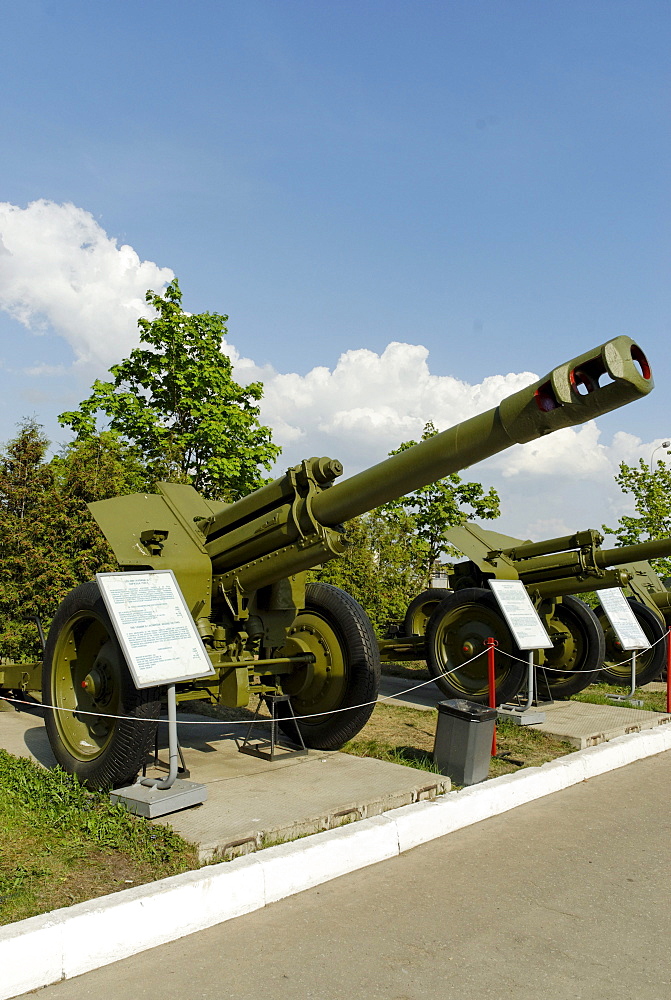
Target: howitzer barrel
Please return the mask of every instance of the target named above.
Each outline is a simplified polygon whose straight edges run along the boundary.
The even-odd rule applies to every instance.
[[[597,546],[603,541],[603,537],[599,532],[591,529],[573,534],[535,542],[521,542],[511,547],[502,549],[500,553],[515,561],[533,558],[537,556],[548,555],[586,546]]]
[[[626,546],[621,546],[596,551],[596,562],[601,567],[622,565],[627,563],[658,558],[663,558],[671,556],[671,538],[650,540]]]
[[[602,549],[598,548],[598,541],[590,545],[586,543],[584,548],[516,560],[515,565],[521,580],[528,585],[544,582],[559,581],[564,577],[586,578],[593,573],[638,561],[671,556],[671,537],[625,546]],[[525,545],[509,551],[514,559],[525,549]],[[582,536],[586,538],[592,533],[597,540],[602,537],[596,532],[581,532],[577,537]]]
[[[629,337],[617,337],[598,348],[558,367],[534,384],[508,397],[497,407],[467,420],[332,487],[314,498],[313,511],[319,523],[334,526],[493,455],[516,443],[525,443],[562,428],[576,425],[607,412],[648,393],[653,387],[650,367],[641,349]]]
[[[624,588],[629,584],[630,574],[624,569],[610,569],[597,576],[570,576],[553,579],[547,579],[531,584],[527,584],[534,593],[543,598],[555,598],[615,587]]]

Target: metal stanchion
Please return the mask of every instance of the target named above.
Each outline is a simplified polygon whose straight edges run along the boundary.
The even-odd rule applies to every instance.
[[[637,650],[633,648],[631,659],[631,689],[628,695],[608,694],[605,696],[610,700],[624,702],[634,705],[643,706],[643,701],[639,699],[634,699],[636,684],[636,662]]]
[[[496,698],[495,661],[495,648],[498,642],[492,637],[485,639],[485,644],[487,648],[488,679],[489,691],[489,707],[497,709]],[[493,732],[491,753],[494,757],[497,752],[497,744],[496,723]]]
[[[110,796],[111,802],[123,804],[130,812],[152,819],[203,803],[207,798],[207,789],[205,785],[187,780],[178,777],[180,751],[177,734],[176,703],[176,687],[174,683],[167,686],[169,771],[165,779],[142,778],[131,785],[112,790]]]
[[[168,728],[169,754],[169,773],[165,779],[148,778],[144,777],[139,781],[141,785],[162,790],[170,789],[176,781],[178,773],[179,757],[176,715],[176,684],[170,684],[167,689]]]

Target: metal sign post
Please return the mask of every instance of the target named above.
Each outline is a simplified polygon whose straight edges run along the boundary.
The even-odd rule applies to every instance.
[[[638,650],[650,648],[650,644],[621,588],[610,588],[602,590],[599,594],[602,606],[623,650],[627,651],[631,650],[631,689],[628,695],[609,694],[605,696],[611,700],[624,701],[640,706],[644,703],[640,700],[633,698],[636,687],[636,655]]]
[[[498,708],[499,716],[526,726],[545,722],[545,712],[530,711],[535,703],[535,676],[534,651],[543,648],[552,648],[552,642],[522,582],[518,580],[499,580],[489,579],[489,583],[502,613],[512,633],[516,643],[520,649],[529,651],[528,666],[527,703],[523,706],[508,704],[503,705]]]
[[[176,683],[216,674],[172,570],[150,571],[96,574],[100,590],[135,685],[138,689],[157,686],[167,686],[169,759],[169,772],[165,779],[142,778],[134,784],[112,791],[110,795],[113,802],[122,802],[131,812],[152,818],[200,804],[207,799],[206,786],[177,777],[179,753],[176,714]]]

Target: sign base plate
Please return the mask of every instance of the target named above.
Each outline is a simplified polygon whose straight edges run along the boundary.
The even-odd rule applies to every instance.
[[[627,703],[633,706],[641,707],[644,703],[642,700],[631,698],[625,695],[609,694],[605,696],[610,700],[620,702]]]
[[[171,787],[163,790],[138,783],[113,790],[110,794],[110,800],[114,803],[119,803],[125,806],[131,813],[152,819],[204,803],[207,798],[207,789],[205,785],[183,779],[177,778]]]
[[[502,704],[497,710],[497,715],[499,719],[511,722],[520,725],[533,725],[543,723],[546,718],[546,713],[535,710],[534,708],[526,709],[508,704]]]

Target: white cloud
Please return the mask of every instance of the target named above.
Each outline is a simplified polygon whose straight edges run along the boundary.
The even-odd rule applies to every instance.
[[[110,238],[90,213],[72,204],[59,204],[41,199],[23,208],[7,203],[0,203],[0,307],[34,333],[39,333],[50,327],[68,342],[79,364],[91,363],[105,369],[125,355],[138,341],[137,318],[153,314],[143,299],[148,287],[160,291],[174,275],[171,270],[140,259],[134,248]]]
[[[612,470],[612,458],[610,449],[600,442],[601,432],[594,420],[575,428],[565,428],[546,437],[530,442],[499,458],[498,466],[504,477],[523,476],[546,476],[569,475],[574,479],[598,479]]]
[[[401,441],[419,437],[428,420],[442,430],[498,404],[504,397],[537,380],[531,372],[492,375],[474,386],[450,375],[431,373],[428,351],[423,345],[393,342],[380,354],[364,348],[345,352],[332,370],[320,365],[304,374],[278,372],[241,355],[230,342],[225,348],[234,363],[236,377],[243,382],[260,379],[265,385],[261,409],[263,421],[272,427],[274,439],[285,448],[277,467],[279,471],[313,454],[340,458],[348,476],[385,458]],[[91,214],[76,206],[40,200],[23,209],[0,202],[0,307],[35,334],[50,328],[72,347],[82,382],[87,365],[95,366],[96,374],[124,356],[137,342],[137,317],[150,315],[143,297],[148,287],[161,291],[174,272],[140,259],[135,250],[109,237]],[[632,506],[613,481],[620,461],[648,460],[661,438],[648,443],[621,430],[606,442],[596,423],[591,422],[509,450],[465,472],[466,476],[497,487],[503,499],[500,531],[523,537],[542,538],[614,522]],[[63,375],[64,365],[37,361],[26,372],[34,376]],[[76,405],[77,395],[58,406]]]
[[[261,380],[264,384],[264,397],[261,405],[263,420],[274,428],[276,441],[285,447],[284,462],[299,461],[306,449],[310,453],[334,451],[334,457],[350,452],[352,471],[379,460],[402,441],[421,436],[424,425],[431,420],[441,430],[498,404],[503,397],[534,381],[538,377],[529,372],[493,376],[474,386],[448,375],[435,375],[430,372],[427,349],[422,345],[393,342],[379,355],[367,349],[350,350],[342,354],[333,370],[320,366],[304,374],[275,372],[271,367],[260,368],[249,359],[240,357],[230,343],[227,348],[234,363],[236,377],[242,381]]]
[[[567,428],[503,454],[494,461],[504,477],[555,477],[559,476],[581,481],[586,480],[601,481],[605,475],[615,476],[621,462],[636,463],[640,457],[647,458],[658,442],[647,443],[632,434],[622,431],[616,432],[611,442],[607,444],[601,440],[602,434],[594,420],[574,428]]]
[[[591,422],[581,427],[563,430],[544,439],[504,453],[485,465],[483,474],[492,473],[491,480],[503,497],[501,525],[504,521],[518,525],[515,533],[537,539],[567,534],[583,528],[601,529],[603,523],[615,528],[621,515],[634,512],[633,497],[621,491],[615,480],[621,461],[634,466],[642,459],[647,463],[662,439],[646,441],[625,431],[617,431],[610,441],[606,441],[595,423]],[[664,453],[657,451],[657,459]]]
[[[57,376],[66,375],[68,371],[67,366],[60,364],[56,365],[44,364],[38,364],[38,365],[24,369],[25,374],[35,377],[52,376]]]

